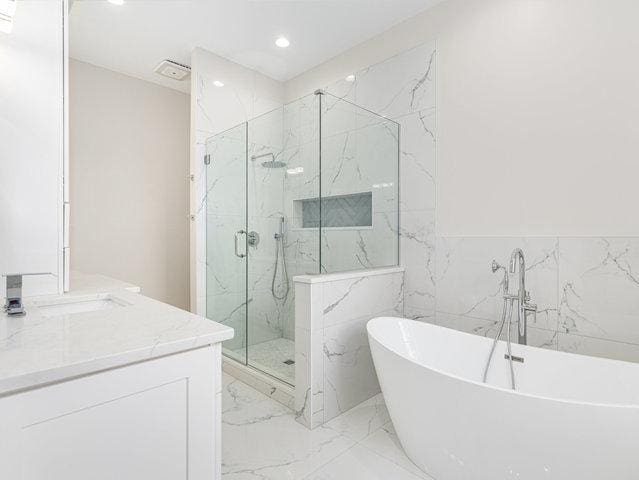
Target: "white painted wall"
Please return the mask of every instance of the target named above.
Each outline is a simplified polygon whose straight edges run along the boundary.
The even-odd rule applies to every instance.
[[[26,0],[18,2],[13,31],[10,35],[0,33],[0,272],[53,272],[51,276],[25,278],[24,283],[24,295],[59,293],[62,289],[62,177],[63,173],[64,63],[63,0]],[[4,279],[0,279],[0,298],[4,298],[5,286]]]
[[[102,274],[139,285],[144,294],[182,308],[188,308],[189,286],[188,244],[189,134],[189,95],[85,63],[72,60],[70,66],[71,240],[71,265],[74,270]]]
[[[448,0],[286,83],[288,100],[305,94],[316,88],[430,39],[437,38],[437,132],[437,229],[439,235],[540,236],[547,235],[588,236],[639,235],[639,222],[635,213],[639,192],[636,186],[639,164],[634,157],[639,148],[639,96],[636,89],[639,64],[633,60],[639,47],[639,31],[635,25],[639,14],[639,3],[632,0]]]

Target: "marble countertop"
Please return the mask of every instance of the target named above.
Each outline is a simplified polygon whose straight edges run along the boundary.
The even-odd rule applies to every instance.
[[[79,293],[93,293],[106,292],[118,289],[122,289],[137,293],[141,292],[140,287],[136,285],[99,274],[92,274],[71,270],[70,273],[70,293],[78,294]]]
[[[216,343],[233,337],[233,329],[122,288],[106,293],[88,293],[86,289],[64,295],[26,298],[24,302],[27,313],[24,317],[8,317],[4,312],[0,313],[0,395],[53,382]],[[92,301],[107,298],[118,304],[115,308],[50,316],[45,316],[38,305],[63,302]]]

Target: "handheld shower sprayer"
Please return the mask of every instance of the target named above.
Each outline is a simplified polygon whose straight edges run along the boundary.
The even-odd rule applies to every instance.
[[[499,323],[499,328],[491,347],[487,361],[485,365],[483,376],[483,382],[486,382],[490,365],[499,339],[505,326],[506,326],[507,359],[509,360],[511,387],[514,391],[515,387],[515,379],[512,355],[510,336],[513,305],[513,297],[509,295],[509,271],[493,259],[491,266],[493,274],[502,269],[504,276],[502,281],[503,297],[503,304],[501,320]]]
[[[289,294],[290,290],[284,247],[284,229],[285,217],[281,216],[279,224],[279,232],[274,234],[274,237],[276,245],[276,249],[275,262],[271,288],[273,297],[278,300],[286,300]],[[280,262],[280,256],[281,254],[282,272],[283,276],[282,280],[284,284],[284,292],[282,296],[277,294],[275,285],[278,269]]]

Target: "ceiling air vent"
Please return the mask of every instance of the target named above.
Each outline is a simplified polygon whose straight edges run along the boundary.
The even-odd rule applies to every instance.
[[[189,77],[190,73],[190,67],[180,64],[170,60],[164,60],[159,64],[158,64],[154,71],[159,74],[172,79],[180,81],[185,80]]]

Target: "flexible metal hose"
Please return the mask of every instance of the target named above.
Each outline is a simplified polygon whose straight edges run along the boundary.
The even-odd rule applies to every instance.
[[[511,327],[513,307],[514,300],[505,298],[504,301],[502,313],[502,317],[498,331],[494,339],[485,367],[483,377],[483,383],[486,383],[489,369],[494,352],[498,341],[501,335],[506,320],[508,320],[507,329],[507,341],[506,339],[511,380],[511,388],[515,391],[515,382],[514,369],[512,357],[510,334],[511,334]]]
[[[506,269],[493,260],[492,265],[493,274],[499,270],[503,270],[504,274],[503,284],[503,308],[499,329],[494,339],[484,370],[482,383],[486,383],[489,369],[496,346],[498,341],[501,336],[506,320],[508,320],[507,331],[507,339],[506,339],[510,371],[511,381],[511,388],[515,391],[515,379],[511,346],[511,328],[512,316],[514,305],[514,298],[509,295],[509,290],[508,273]]]
[[[284,218],[282,216],[280,226],[280,233],[274,235],[276,242],[276,250],[274,271],[272,281],[271,289],[273,297],[278,300],[286,300],[289,294],[290,290],[289,280],[287,270],[286,259],[284,249],[284,234],[283,232]],[[281,250],[283,277],[285,284],[285,291],[284,295],[280,296],[276,293],[275,285],[279,263],[280,249]]]

